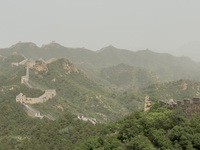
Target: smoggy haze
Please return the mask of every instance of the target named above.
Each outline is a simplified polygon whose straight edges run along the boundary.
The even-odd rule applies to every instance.
[[[96,50],[108,45],[112,44],[116,47],[135,50],[148,48],[160,52],[165,52],[176,49],[189,42],[194,41],[200,41],[200,0],[15,0],[1,0],[0,9],[0,47],[7,47],[19,41],[30,41],[40,45],[48,43],[53,40],[65,46],[72,47],[85,47],[89,49]]]

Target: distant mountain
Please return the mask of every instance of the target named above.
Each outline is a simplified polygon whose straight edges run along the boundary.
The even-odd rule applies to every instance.
[[[89,62],[90,65],[93,66],[93,64],[97,65],[99,60],[100,62],[100,58],[97,58],[99,57],[95,55],[95,52],[82,48],[71,48],[65,47],[57,43],[52,42],[52,43],[45,45],[44,45],[41,47],[37,47],[34,43],[28,42],[26,43],[18,43],[14,45],[9,48],[0,49],[0,54],[6,56],[8,56],[14,54],[19,54],[23,55],[28,58],[38,59],[43,58],[41,59],[47,60],[53,58],[67,58],[71,61],[75,63],[80,64]]]
[[[186,57],[176,57],[169,54],[153,52],[149,50],[143,50],[135,52],[127,50],[121,49],[116,48],[112,46],[105,47],[98,51],[92,51],[87,49],[81,48],[71,48],[65,47],[53,42],[47,45],[41,47],[37,47],[34,43],[18,43],[10,47],[11,48],[0,49],[0,55],[5,56],[16,54],[20,54],[28,58],[32,58],[37,59],[41,58],[47,60],[53,58],[67,58],[77,66],[86,71],[86,72],[94,77],[97,76],[101,69],[107,67],[111,67],[122,63],[134,67],[141,67],[150,71],[152,71],[159,75],[159,78],[165,81],[178,80],[176,79],[185,78],[197,80],[200,80],[200,78],[198,75],[200,72],[200,64],[197,63]]]
[[[135,52],[127,50],[121,49],[116,48],[111,45],[110,46],[100,49],[102,50],[97,51],[97,55],[101,57],[104,62],[106,62],[106,66],[111,66],[116,65],[122,63],[127,64],[131,64],[132,58],[135,53]]]
[[[189,57],[198,62],[200,62],[200,41],[195,41],[197,42],[190,42],[184,45],[177,49],[176,49],[173,51],[171,53],[177,56],[185,56]]]
[[[118,49],[112,46],[111,46],[104,48],[97,52],[104,62],[106,62],[106,66],[114,66],[122,63],[131,66],[135,67],[144,68],[157,74],[161,81],[166,81],[177,80],[183,78],[197,80],[199,80],[198,74],[200,73],[200,69],[199,68],[200,64],[193,61],[189,58],[185,57],[176,57],[172,55],[165,53],[159,53],[153,52],[149,50],[143,50],[135,52],[127,50]]]

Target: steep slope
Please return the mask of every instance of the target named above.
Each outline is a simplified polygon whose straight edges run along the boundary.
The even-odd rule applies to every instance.
[[[141,89],[139,96],[141,93],[141,98],[142,98],[146,95],[148,95],[149,96],[151,100],[162,100],[171,99],[182,100],[185,98],[199,97],[200,95],[200,82],[193,81],[189,80],[182,80],[181,78],[181,80],[170,82],[160,84],[156,84],[143,89],[142,91]]]
[[[53,110],[54,115],[61,113],[66,110],[72,112],[76,114],[83,114],[89,117],[93,117],[100,121],[106,121],[111,120],[120,116],[129,112],[114,99],[110,97],[108,93],[91,80],[86,77],[82,72],[74,67],[72,63],[65,59],[61,59],[47,65],[48,70],[42,70],[38,71],[36,67],[31,71],[31,75],[30,77],[33,85],[39,83],[39,86],[45,88],[47,87],[56,89],[57,95],[55,98],[44,104],[36,106],[39,108],[43,108],[43,110],[49,111]]]
[[[100,75],[101,77],[111,83],[120,88],[131,88],[138,89],[143,88],[148,86],[159,82],[159,77],[154,73],[145,69],[141,68],[134,67],[124,64],[120,64],[115,66],[104,68],[101,70]]]

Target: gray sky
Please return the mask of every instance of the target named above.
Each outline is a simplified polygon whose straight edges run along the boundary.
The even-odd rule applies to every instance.
[[[84,47],[90,49],[97,50],[111,44],[116,47],[135,50],[138,49],[145,49],[147,48],[161,52],[178,48],[182,45],[191,41],[200,41],[200,0],[0,0],[0,47],[7,47],[19,41],[26,42],[31,41],[40,46],[48,43],[53,40],[67,47]]]

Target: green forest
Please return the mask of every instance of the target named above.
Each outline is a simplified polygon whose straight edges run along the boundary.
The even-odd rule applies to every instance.
[[[19,55],[13,55],[0,59],[0,120],[0,150],[98,150],[185,150],[200,149],[200,116],[194,114],[191,116],[186,115],[180,108],[170,110],[160,106],[157,102],[160,100],[173,99],[183,100],[186,96],[190,98],[200,96],[200,83],[196,81],[182,79],[175,81],[161,82],[155,79],[155,75],[145,69],[136,68],[122,64],[116,67],[108,68],[101,71],[103,79],[95,78],[91,78],[90,74],[82,70],[66,59],[59,59],[49,64],[42,61],[36,61],[35,66],[30,69],[30,75],[29,82],[33,88],[30,88],[20,82],[21,78],[27,72],[24,65],[14,66],[10,65],[14,62],[19,62],[25,59]],[[34,104],[30,106],[41,112],[42,115],[50,115],[56,119],[50,120],[45,117],[41,119],[29,116],[23,105],[15,101],[16,95],[22,92],[28,97],[38,97],[43,94],[45,89],[56,89],[57,96],[44,103]],[[149,112],[143,112],[144,97],[148,95],[155,103]],[[77,114],[84,114],[85,116],[95,118],[97,121],[95,125],[88,121],[83,121],[78,119]],[[123,81],[124,77],[129,77],[127,81]],[[125,87],[120,85],[125,82]],[[108,79],[107,76],[114,77]],[[130,83],[135,86],[129,86]]]
[[[200,149],[200,116],[196,115],[189,117],[183,113],[181,109],[169,110],[156,104],[154,106],[149,112],[136,112],[118,121],[107,123],[109,124],[98,124],[94,125],[89,122],[84,122],[77,119],[77,117],[69,113],[66,113],[61,117],[54,121],[47,120],[33,119],[27,116],[25,112],[19,106],[15,105],[11,102],[2,102],[1,98],[0,121],[0,149],[5,150],[50,150],[48,149],[57,150],[101,150],[158,150],[191,150]]]

